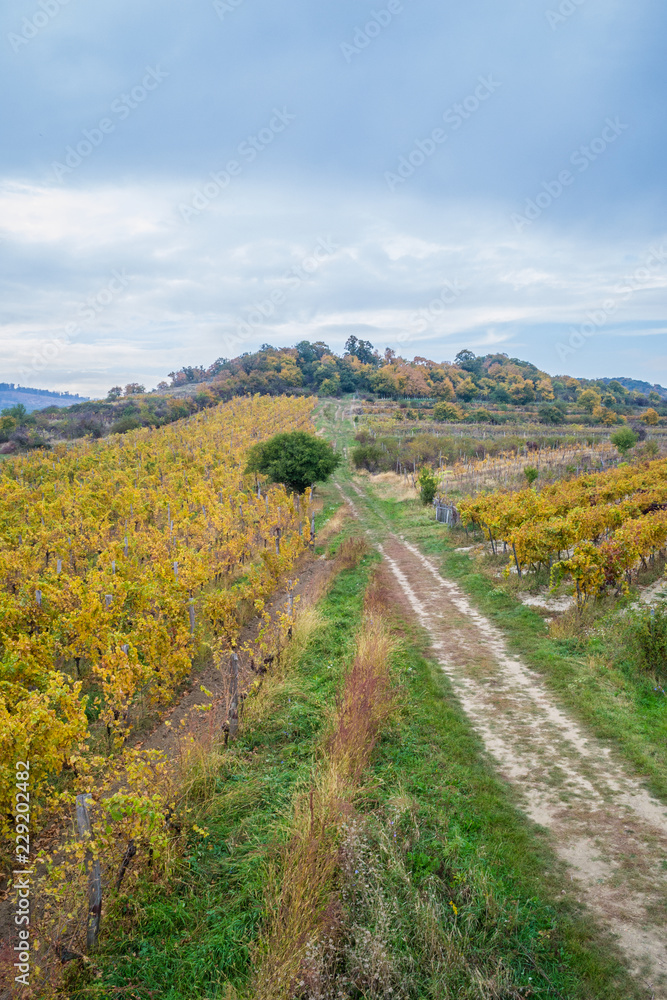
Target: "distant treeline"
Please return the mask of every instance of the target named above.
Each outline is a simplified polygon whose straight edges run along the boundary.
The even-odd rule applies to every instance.
[[[0,382],[0,392],[5,391],[46,396],[56,398],[62,398],[71,399],[77,402],[89,401],[89,397],[83,397],[76,394],[72,394],[68,391],[58,391],[17,386],[13,383],[8,383]]]

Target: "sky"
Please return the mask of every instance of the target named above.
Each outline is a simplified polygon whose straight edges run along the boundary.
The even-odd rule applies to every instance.
[[[338,0],[329,4],[292,0],[193,0],[185,5],[143,0],[7,0],[0,13],[0,84],[6,97],[0,109],[0,380],[102,397],[111,385],[139,382],[151,389],[171,371],[272,345],[322,339],[338,352],[351,334],[402,354],[451,361],[461,348],[519,356],[547,371],[591,378],[622,375],[667,385],[667,192],[665,187],[667,7],[648,0],[472,0],[463,5],[431,0]]]

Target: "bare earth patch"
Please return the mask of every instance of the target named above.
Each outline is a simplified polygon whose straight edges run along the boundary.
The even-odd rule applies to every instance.
[[[651,796],[604,744],[590,735],[560,707],[540,676],[507,651],[502,634],[475,609],[459,587],[441,576],[435,564],[410,543],[387,530],[378,546],[394,578],[398,603],[406,604],[430,636],[434,654],[447,675],[462,706],[503,776],[516,787],[527,816],[550,831],[553,848],[569,868],[581,899],[617,937],[631,971],[643,979],[652,998],[667,1000],[667,807]]]

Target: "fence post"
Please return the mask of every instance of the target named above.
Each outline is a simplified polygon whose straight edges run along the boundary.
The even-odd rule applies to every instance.
[[[238,705],[239,701],[238,688],[239,659],[237,653],[233,652],[231,656],[231,695],[229,711],[229,735],[232,737],[236,736],[238,729]]]
[[[88,908],[86,941],[88,952],[94,950],[97,944],[101,920],[102,898],[101,866],[98,859],[92,860],[92,852],[88,849],[85,856],[85,869],[88,875]],[[76,816],[79,838],[84,842],[92,837],[92,832],[88,807],[89,793],[76,795]]]
[[[315,519],[314,515],[311,516],[310,533],[310,545],[311,549],[314,549],[315,539]]]
[[[190,626],[190,634],[193,635],[195,631],[195,614],[194,599],[191,599],[189,603],[188,609]]]

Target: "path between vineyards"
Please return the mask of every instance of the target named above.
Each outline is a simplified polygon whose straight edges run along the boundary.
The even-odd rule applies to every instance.
[[[435,563],[404,538],[394,534],[373,511],[367,495],[354,483],[355,498],[343,493],[353,515],[359,518],[390,569],[396,598],[429,632],[433,654],[449,679],[456,696],[503,777],[517,789],[520,805],[532,820],[549,830],[552,847],[567,865],[575,893],[616,937],[631,970],[645,981],[648,997],[667,999],[667,807],[652,797],[615,755],[565,712],[541,677],[508,652],[501,633],[477,611],[457,584],[442,577]]]

